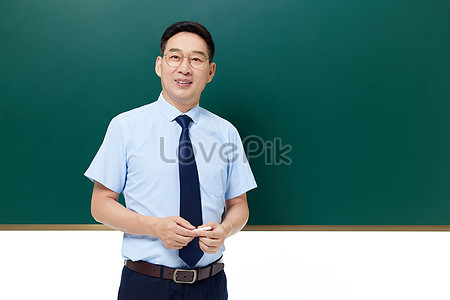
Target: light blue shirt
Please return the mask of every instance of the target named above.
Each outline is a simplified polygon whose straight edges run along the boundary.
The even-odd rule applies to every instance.
[[[177,149],[182,128],[174,119],[182,113],[164,99],[161,93],[157,101],[118,115],[109,124],[103,143],[85,174],[91,181],[97,181],[116,193],[123,193],[127,208],[142,215],[160,217],[179,216],[179,181]],[[198,106],[185,113],[194,121],[190,123],[189,132],[194,150],[199,176],[202,206],[203,224],[212,221],[220,223],[226,200],[236,197],[256,187],[256,183],[245,155],[242,143],[237,130],[230,122]],[[139,260],[174,268],[189,268],[179,257],[177,249],[167,249],[159,239],[154,237],[135,235],[124,233],[122,252],[124,259]],[[204,254],[197,267],[205,266],[220,258],[225,249],[224,245],[216,254]]]

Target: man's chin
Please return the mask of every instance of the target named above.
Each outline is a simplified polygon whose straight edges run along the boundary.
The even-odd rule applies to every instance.
[[[178,93],[171,95],[163,94],[164,98],[170,103],[173,105],[178,106],[178,105],[189,106],[193,107],[198,104],[198,98],[191,95],[188,95],[184,93]]]
[[[183,103],[189,103],[196,102],[199,97],[198,95],[198,97],[192,93],[192,92],[185,89],[181,90],[179,90],[173,95],[176,100]]]

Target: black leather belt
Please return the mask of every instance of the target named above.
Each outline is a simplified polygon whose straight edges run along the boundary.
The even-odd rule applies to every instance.
[[[192,269],[176,269],[163,266],[159,265],[152,264],[144,261],[139,261],[125,260],[125,266],[130,269],[136,272],[153,277],[162,278],[172,280],[176,283],[187,283],[191,284],[200,280],[208,278],[215,275],[224,269],[224,263],[222,263],[221,259],[216,262],[207,266],[202,268]]]

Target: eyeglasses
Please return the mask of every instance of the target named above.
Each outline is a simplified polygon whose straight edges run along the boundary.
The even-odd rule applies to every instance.
[[[205,65],[208,58],[204,55],[200,53],[192,53],[186,56],[181,52],[177,51],[169,51],[168,53],[164,54],[165,60],[170,67],[179,67],[183,61],[185,57],[187,57],[189,63],[193,68],[198,70],[202,69]]]

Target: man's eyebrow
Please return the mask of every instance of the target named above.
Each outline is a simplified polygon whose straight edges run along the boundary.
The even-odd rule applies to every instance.
[[[207,55],[202,51],[192,51],[192,53],[201,54],[205,56]]]
[[[181,49],[177,48],[172,48],[167,51],[169,52],[180,52],[184,53],[183,52]],[[207,55],[202,51],[198,50],[194,50],[193,52],[192,50],[192,53],[201,54],[205,56]]]
[[[183,52],[181,49],[177,48],[172,48],[167,51],[169,52]]]

